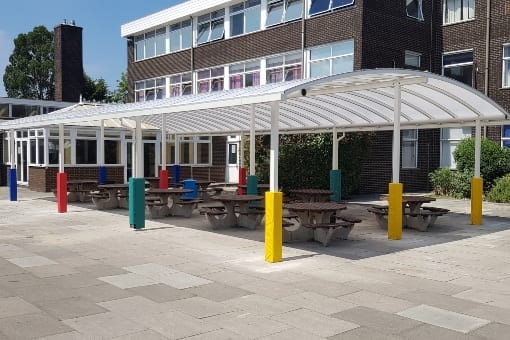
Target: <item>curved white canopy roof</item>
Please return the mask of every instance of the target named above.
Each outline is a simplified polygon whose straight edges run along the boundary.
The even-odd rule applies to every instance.
[[[425,128],[465,125],[473,125],[477,119],[484,124],[506,124],[508,117],[504,109],[477,90],[449,78],[430,73],[410,70],[380,69],[354,72],[315,79],[308,79],[205,94],[191,95],[138,103],[107,105],[77,111],[63,110],[44,115],[34,116],[0,123],[0,130],[40,127],[62,123],[67,124],[96,125],[98,120],[140,117],[145,127],[161,128],[164,114],[167,133],[176,134],[227,135],[250,130],[252,107],[255,111],[255,129],[257,133],[268,133],[271,128],[271,102],[280,101],[279,120],[279,131],[283,133],[331,131],[334,127],[339,131],[369,131],[393,128],[395,93],[394,86],[401,85],[401,118],[400,123],[402,127]]]

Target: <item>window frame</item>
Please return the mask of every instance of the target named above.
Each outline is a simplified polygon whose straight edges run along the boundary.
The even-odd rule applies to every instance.
[[[419,129],[407,129],[401,131],[401,144],[402,142],[401,151],[402,149],[401,156],[401,169],[418,169],[418,153]],[[414,164],[407,165],[409,164],[404,165],[404,153],[406,149],[402,146],[408,144],[412,146],[412,153],[411,157],[414,159]],[[414,136],[405,135],[409,132],[414,132]]]
[[[339,9],[344,8],[355,5],[355,0],[350,0],[350,3],[347,3],[342,5],[336,6],[332,6],[335,0],[316,0],[319,1],[329,1],[328,8],[323,10],[312,13],[311,14],[312,7],[314,3],[314,0],[310,0],[309,2],[308,13],[308,17],[310,17],[318,15],[332,11]]]
[[[229,15],[230,21],[230,37],[235,37],[259,31],[261,30],[261,25],[262,7],[261,0],[247,0],[230,6],[230,11]],[[235,16],[242,16],[242,32],[235,34],[233,34],[235,22],[234,19]],[[252,12],[256,12],[256,17],[252,20],[257,23],[257,28],[252,30],[247,30],[247,23],[252,21],[246,20],[252,16],[247,15],[252,13]],[[240,7],[242,4],[242,10]]]
[[[194,82],[196,91],[196,93],[207,93],[223,91],[225,88],[225,79],[226,77],[224,67],[220,66],[221,67],[217,67],[206,69],[196,71],[196,81]],[[208,81],[208,92],[202,92],[200,85],[201,83],[205,83],[205,81]],[[221,78],[221,89],[213,90],[216,88],[213,85],[215,81],[219,81]],[[209,72],[209,76],[200,78],[201,73]],[[213,72],[220,72],[216,73]]]
[[[212,166],[212,137],[203,135],[201,136],[178,136],[179,154],[179,165],[192,166]],[[208,160],[206,163],[198,162],[199,145],[203,144],[208,144],[207,150],[208,154],[207,156]],[[166,141],[169,146],[175,148],[175,139],[170,139]],[[183,161],[187,154],[186,158],[190,160],[188,163]],[[183,148],[187,148],[188,154],[185,153]],[[190,150],[192,153],[192,157],[190,157],[189,152]]]
[[[261,83],[261,66],[260,60],[255,60],[257,61],[252,61],[238,64],[230,65],[229,68],[229,89],[247,88],[245,87],[259,86]],[[242,86],[240,87],[232,87],[232,82],[234,77],[238,77],[241,76]],[[258,75],[258,82],[256,85],[253,77],[252,80],[252,84],[248,86],[246,84],[247,80],[247,76],[252,75],[256,75],[254,74]],[[239,68],[242,67],[242,70],[237,71],[235,68]]]
[[[456,164],[453,155],[453,151],[449,152],[450,158],[450,164],[446,165],[444,162],[445,146],[448,146],[448,150],[451,150],[451,146],[456,146],[464,139],[472,137],[472,127],[462,126],[462,127],[440,128],[440,167],[446,167],[452,169],[456,169]],[[445,138],[444,133],[446,130],[451,131],[455,129],[461,131],[460,138],[456,137],[452,138],[452,137]],[[469,132],[466,130],[469,129]]]
[[[295,17],[287,18],[288,9],[290,3],[300,2],[300,8],[303,8],[303,0],[268,0],[266,6],[266,18],[265,27],[270,27],[284,23],[289,22],[303,18],[303,12],[301,9],[301,16]],[[269,23],[270,15],[270,6],[280,4],[281,10],[280,20]]]
[[[135,62],[156,57],[163,55],[168,53],[167,49],[168,31],[167,26],[156,28],[144,33],[134,36],[134,58]],[[147,45],[148,41],[152,41],[153,46],[151,48],[154,53],[147,57]],[[139,55],[139,47],[141,47],[141,53],[143,50],[143,55],[141,58]],[[158,40],[162,36],[164,36],[163,40]],[[163,44],[158,44],[158,41],[161,43]]]
[[[510,148],[510,125],[502,125],[501,128],[501,146]]]
[[[406,11],[407,17],[409,17],[415,19],[419,21],[424,21],[423,6],[423,1],[421,0],[406,0]],[[409,14],[409,6],[414,2],[418,3],[417,4],[417,12],[418,10],[417,16]]]
[[[169,97],[175,97],[193,94],[193,76],[191,72],[176,74],[169,76]],[[178,89],[178,94],[174,94],[176,89]],[[183,89],[186,89],[189,88],[189,91],[183,91]],[[189,81],[188,79],[189,76]]]
[[[502,59],[502,88],[510,88],[510,43],[505,43],[507,44],[503,44]],[[505,55],[505,51],[507,51],[509,55]]]
[[[443,0],[443,25],[447,25],[475,20],[476,16],[476,1],[474,0],[460,0],[461,2],[460,8],[461,18],[460,20],[456,20],[450,21],[448,19],[447,11],[448,1],[450,0]],[[472,17],[469,17],[465,19],[463,17],[464,14],[462,10],[465,1],[468,2],[472,3]],[[468,11],[468,17],[469,15],[469,9]]]
[[[187,49],[191,48],[193,43],[193,28],[192,21],[193,20],[189,19],[170,25],[168,31],[169,49],[169,53],[173,53]],[[179,41],[178,43],[179,49],[172,49],[172,43],[175,39],[172,39],[172,32],[177,32]],[[189,40],[186,46],[184,44],[185,28],[189,28],[189,37],[188,35]]]
[[[331,44],[315,46],[307,50],[308,60],[308,65],[307,70],[308,74],[308,78],[328,76],[342,73],[337,73],[333,72],[335,64],[334,61],[342,59],[347,58],[351,59],[352,65],[351,71],[343,72],[344,73],[352,72],[354,69],[354,61],[355,43],[354,39],[346,39],[348,40],[339,41]],[[329,63],[329,72],[327,75],[321,74],[312,76],[312,65],[321,63],[326,61],[330,62]],[[339,54],[334,54],[334,48],[348,43],[352,43],[352,52]],[[322,49],[325,49],[329,47],[330,51],[328,56],[321,57],[313,59],[312,52],[316,52]]]
[[[299,50],[298,52],[289,53],[282,55],[278,56],[274,56],[265,58],[265,62],[266,84],[274,83],[278,83],[292,80],[297,79],[303,79],[303,58],[302,54]],[[297,67],[299,68],[299,76],[301,77],[287,80],[286,73],[292,71]],[[275,72],[277,71],[280,70],[281,79],[273,82],[270,80],[274,77],[271,77],[270,72]],[[281,58],[281,64],[273,66],[268,66],[271,59],[275,60]],[[299,61],[294,61],[296,60],[291,58],[299,55]]]
[[[221,40],[225,38],[225,9],[218,9],[218,10],[210,12],[206,14],[202,15],[197,18],[197,25],[196,46],[200,45],[214,41]],[[201,40],[200,32],[202,26],[206,28],[207,34],[207,39],[202,41]],[[219,23],[221,23],[221,34],[217,37],[213,37],[215,30]]]
[[[421,61],[422,53],[420,53],[408,50],[405,50],[404,55],[404,64],[405,66],[409,66],[414,68],[419,69],[421,68]],[[407,63],[408,58],[412,58],[413,57],[418,58],[418,64],[417,66],[409,63]]]
[[[445,69],[447,69],[459,67],[469,66],[473,67],[474,65],[474,53],[473,49],[468,49],[466,50],[462,50],[456,51],[446,52],[442,54],[442,75],[445,76]],[[467,53],[471,53],[471,61],[451,64],[445,66],[445,57],[455,55],[465,54]],[[471,74],[471,84],[463,83],[470,86],[473,86],[473,74]],[[452,77],[448,77],[455,80],[458,80]]]
[[[165,99],[167,96],[167,77],[160,77],[156,78],[152,78],[143,80],[136,81],[134,85],[134,96],[135,102],[144,102],[152,100]],[[147,98],[150,92],[148,91],[153,91],[154,98]],[[147,86],[148,82],[152,82],[155,84],[152,86]],[[143,100],[140,100],[140,94],[143,94]]]

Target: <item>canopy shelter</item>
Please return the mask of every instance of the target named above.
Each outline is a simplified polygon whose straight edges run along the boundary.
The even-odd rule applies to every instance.
[[[269,204],[265,220],[278,225],[278,209],[281,215],[281,202],[278,197],[278,133],[346,132],[388,130],[394,130],[393,157],[393,183],[398,185],[400,161],[400,128],[433,128],[476,125],[477,129],[477,170],[474,175],[479,178],[480,125],[501,125],[507,122],[508,115],[500,106],[477,90],[448,78],[435,74],[410,70],[380,69],[360,71],[315,79],[307,79],[233,90],[169,98],[160,100],[117,105],[106,105],[78,111],[64,110],[45,115],[34,116],[0,123],[0,130],[9,130],[66,124],[93,125],[100,121],[116,122],[122,127],[121,119],[133,119],[140,139],[142,126],[160,129],[165,133],[179,135],[222,135],[271,133],[271,167],[270,194],[275,200],[268,200]],[[399,214],[398,206],[401,199],[392,199],[390,183],[390,204],[389,225],[401,225],[401,203]],[[254,162],[250,167],[250,173],[254,173]],[[481,191],[479,212],[481,217]],[[395,238],[400,238],[397,231]],[[275,201],[274,209],[270,208]]]

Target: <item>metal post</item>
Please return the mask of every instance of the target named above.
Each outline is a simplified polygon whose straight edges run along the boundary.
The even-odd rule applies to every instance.
[[[249,174],[254,176],[256,174],[255,163],[255,156],[256,152],[255,147],[255,137],[256,139],[255,132],[255,106],[256,105],[252,104],[251,109],[250,133],[250,169]]]
[[[161,168],[159,176],[159,187],[163,189],[168,188],[168,172],[166,168],[167,166],[167,144],[166,121],[166,116],[163,112],[161,115],[162,120],[161,137]]]
[[[279,146],[279,102],[271,102],[271,123],[270,152],[270,191],[274,192],[278,192],[278,168]]]
[[[67,195],[67,175],[64,170],[65,157],[64,146],[64,125],[59,123],[59,172],[57,175],[57,188],[56,186],[57,194],[57,209],[59,213],[66,213],[68,200]]]
[[[399,183],[400,156],[400,122],[401,100],[401,86],[397,83],[394,87],[395,92],[394,115],[394,125],[393,138],[392,161],[392,183]]]
[[[481,177],[480,167],[481,161],[481,123],[479,119],[475,123],[475,161],[474,176],[471,182],[471,224],[476,225],[482,225],[482,220],[483,184],[483,180]]]
[[[400,157],[400,126],[401,104],[401,85],[397,81],[394,85],[394,93],[395,97],[394,108],[394,123],[393,138],[392,161],[392,183],[389,184],[389,190],[388,201],[389,205],[388,216],[388,239],[398,240],[402,238],[403,209],[402,205],[403,185],[399,181]]]

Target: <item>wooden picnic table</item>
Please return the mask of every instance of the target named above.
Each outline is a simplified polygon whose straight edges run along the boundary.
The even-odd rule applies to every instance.
[[[263,211],[256,209],[251,209],[250,206],[253,202],[257,202],[262,200],[264,196],[254,195],[245,195],[230,194],[226,195],[219,195],[212,197],[212,199],[220,202],[225,206],[225,210],[224,214],[209,212],[205,213],[209,221],[214,229],[221,227],[245,227],[251,229],[255,229],[260,223],[264,214]],[[240,208],[236,213],[236,207]]]
[[[325,202],[329,200],[330,195],[334,194],[334,192],[330,190],[322,189],[309,189],[306,188],[302,189],[295,189],[289,190],[288,193],[297,197],[301,200],[305,202]]]
[[[101,194],[102,193],[92,195],[92,199],[94,203],[99,210],[119,208],[123,208],[128,209],[128,200],[129,184],[125,183],[118,183],[116,184],[106,184],[98,185],[97,187],[99,191],[105,193],[105,195]]]
[[[84,202],[90,199],[90,191],[96,188],[98,181],[91,179],[75,179],[69,180],[67,182],[68,202],[78,202],[76,201]]]
[[[157,207],[151,208],[151,213],[155,217],[161,217],[169,215],[175,216],[179,216],[190,217],[193,209],[195,202],[191,201],[182,201],[180,197],[184,194],[192,192],[192,189],[172,188],[163,189],[161,188],[153,188],[155,189],[150,189],[145,193],[149,196],[157,196],[162,204]],[[150,204],[147,205],[151,206]]]

